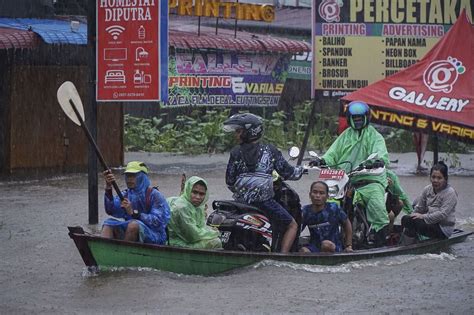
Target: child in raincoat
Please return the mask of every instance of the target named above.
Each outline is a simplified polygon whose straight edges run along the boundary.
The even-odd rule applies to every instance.
[[[222,248],[222,244],[219,238],[219,232],[211,227],[206,225],[206,216],[205,207],[209,196],[207,186],[207,182],[203,179],[196,176],[191,176],[186,182],[183,191],[179,197],[171,197],[167,199],[171,209],[171,219],[168,227],[169,233],[169,241],[170,245],[175,246],[205,249],[218,249]]]
[[[118,196],[113,197],[112,184],[115,180],[114,174],[105,170],[104,175],[106,183],[104,199],[105,209],[106,213],[114,217],[106,219],[103,224],[102,233],[102,237],[122,239],[129,241],[137,241],[145,243],[161,244],[165,244],[167,239],[166,231],[166,227],[170,218],[170,209],[164,197],[158,190],[151,187],[148,177],[148,169],[143,162],[135,161],[128,163],[125,172],[125,177],[128,189],[121,192],[124,198],[122,202]],[[123,219],[125,220],[118,220],[114,218]]]

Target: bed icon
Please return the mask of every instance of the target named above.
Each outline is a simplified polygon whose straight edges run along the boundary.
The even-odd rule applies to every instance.
[[[124,70],[107,70],[106,73],[105,78],[105,82],[106,84],[112,82],[118,82],[125,83],[126,81]]]

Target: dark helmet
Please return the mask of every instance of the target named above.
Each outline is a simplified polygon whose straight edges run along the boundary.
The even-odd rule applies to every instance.
[[[364,128],[369,125],[370,119],[370,109],[368,105],[364,102],[360,101],[354,101],[349,104],[347,108],[346,115],[347,122],[349,126],[356,130],[360,130]]]
[[[235,114],[228,118],[223,124],[223,130],[226,132],[233,132],[239,129],[243,129],[244,131],[241,136],[241,140],[245,143],[249,143],[261,138],[263,134],[263,127],[262,118],[256,115],[249,113],[244,113],[240,114]]]

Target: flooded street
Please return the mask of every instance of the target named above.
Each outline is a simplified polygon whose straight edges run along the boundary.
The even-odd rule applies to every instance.
[[[87,176],[83,173],[49,179],[26,181],[0,181],[0,314],[51,314],[191,313],[195,314],[222,313],[323,313],[327,314],[360,313],[474,314],[474,237],[470,237],[463,243],[452,246],[448,251],[437,254],[398,256],[334,266],[308,266],[269,261],[223,275],[211,277],[187,276],[153,270],[112,270],[93,276],[87,273],[79,253],[67,233],[67,226],[79,225],[91,232],[98,232],[100,225],[88,226]],[[151,180],[166,197],[179,194],[182,171],[189,176],[196,174],[205,178],[209,182],[210,200],[231,198],[224,182],[226,155],[189,157],[141,153],[126,153],[126,160],[144,160],[152,170]],[[454,170],[449,180],[459,195],[456,213],[457,227],[474,231],[474,155],[461,155],[461,166]],[[416,159],[414,154],[392,154],[390,159],[399,161],[391,166],[399,174],[402,185],[413,200],[429,182],[428,175],[412,175]],[[288,183],[300,194],[303,204],[307,204],[309,186],[313,179],[306,175],[301,181]],[[99,222],[106,218],[102,205],[103,181],[99,178]],[[124,180],[120,177],[119,186],[125,188]]]

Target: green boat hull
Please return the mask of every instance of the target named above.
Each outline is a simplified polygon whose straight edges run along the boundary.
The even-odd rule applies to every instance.
[[[106,267],[113,267],[117,266],[124,267],[145,267],[179,273],[186,274],[209,275],[220,273],[252,264],[259,261],[253,257],[239,256],[235,256],[231,257],[209,253],[193,252],[181,252],[165,250],[159,250],[152,248],[146,248],[128,247],[117,244],[110,244],[98,241],[91,241],[89,244],[91,251],[99,266]]]
[[[204,275],[210,275],[222,273],[254,264],[266,260],[282,261],[299,264],[318,265],[333,265],[352,261],[397,255],[430,253],[439,251],[454,243],[463,242],[472,232],[456,231],[451,238],[443,240],[429,240],[407,246],[395,246],[356,251],[349,253],[339,253],[335,254],[319,253],[308,254],[292,253],[287,254],[275,253],[258,253],[216,250],[207,250],[191,249],[113,240],[86,234],[81,227],[69,227],[69,235],[74,241],[87,267],[109,268],[114,267],[139,267],[156,269],[183,274]]]

